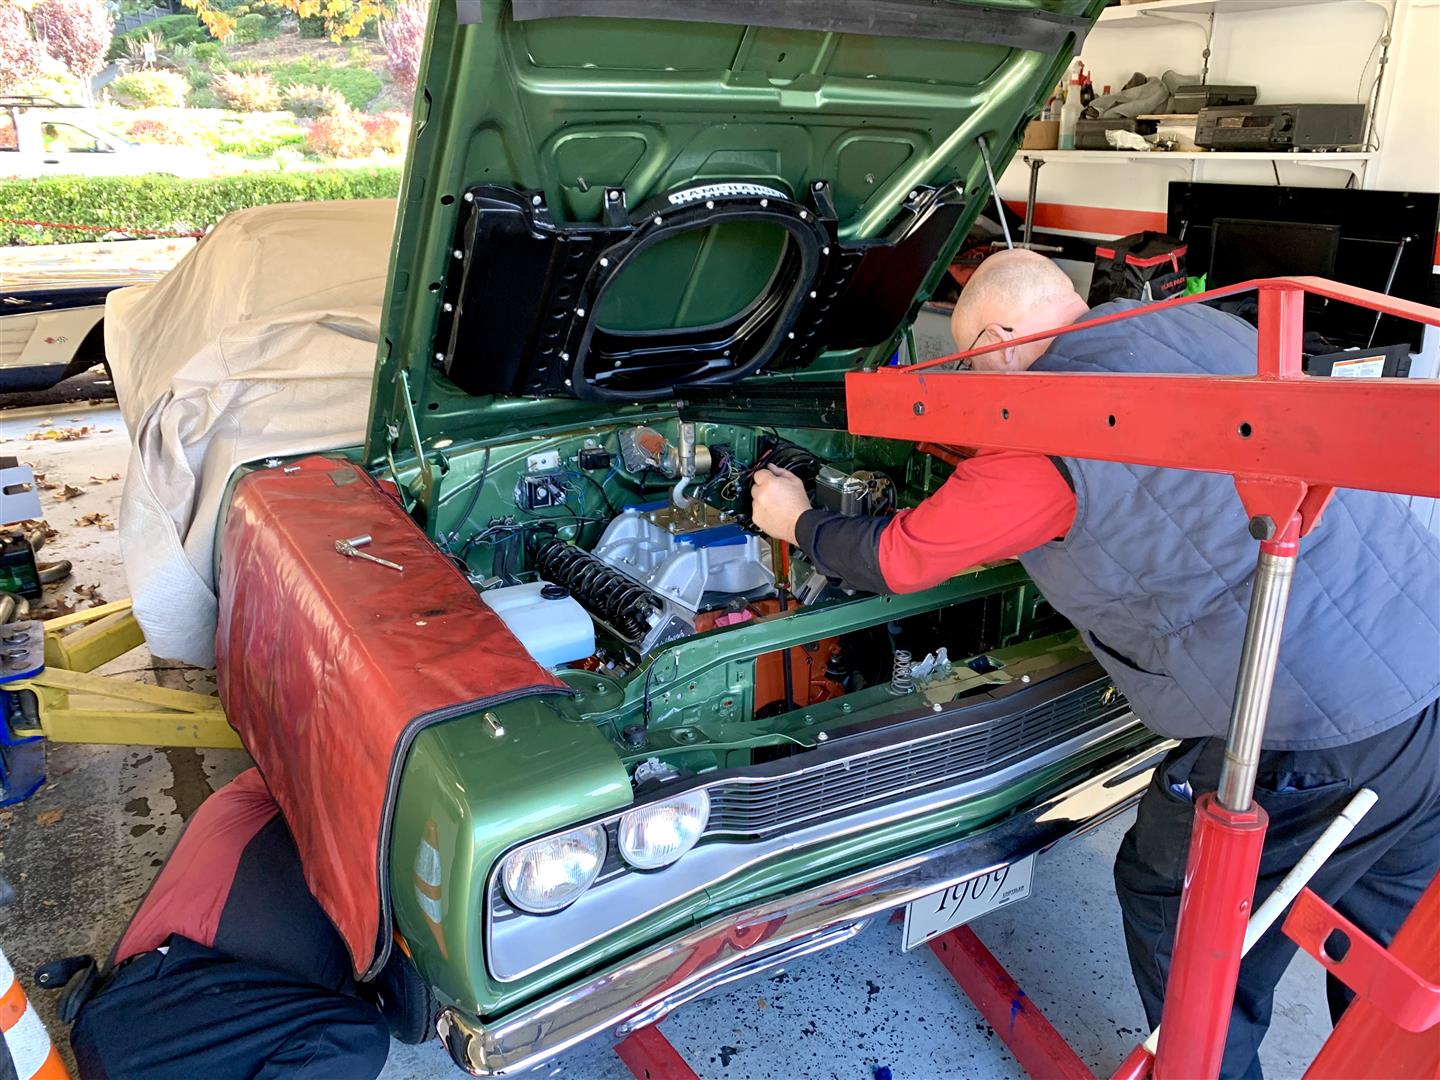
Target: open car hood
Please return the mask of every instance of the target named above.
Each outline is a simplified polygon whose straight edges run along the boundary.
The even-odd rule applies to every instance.
[[[368,457],[377,462],[494,429],[484,417],[540,415],[522,404],[548,398],[547,417],[616,409],[744,380],[812,380],[887,358],[991,195],[980,145],[983,138],[997,174],[1012,156],[1024,126],[1053,87],[1106,0],[439,0],[434,4],[387,295]]]

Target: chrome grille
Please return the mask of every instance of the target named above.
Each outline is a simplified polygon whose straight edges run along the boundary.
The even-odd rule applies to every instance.
[[[818,818],[836,815],[884,799],[981,774],[1075,736],[1128,709],[1123,696],[1103,677],[1061,696],[1052,698],[1016,714],[894,747],[883,748],[787,776],[744,782],[728,781],[709,786],[711,810],[707,834],[763,836]]]

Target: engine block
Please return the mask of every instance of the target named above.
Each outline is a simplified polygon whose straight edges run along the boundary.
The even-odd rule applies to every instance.
[[[669,602],[693,614],[736,600],[754,599],[773,594],[775,586],[769,546],[763,538],[743,531],[727,514],[698,501],[683,510],[664,502],[627,508],[611,521],[591,554]]]

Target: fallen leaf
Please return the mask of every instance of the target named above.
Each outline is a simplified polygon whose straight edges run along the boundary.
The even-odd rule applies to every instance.
[[[760,1009],[768,1009],[770,1006],[766,999],[762,997],[757,997],[757,1007]]]
[[[84,515],[77,520],[76,524],[94,526],[106,530],[114,530],[117,526],[103,511]]]
[[[99,592],[100,587],[98,583],[89,585],[77,585],[73,590],[75,594],[90,601],[90,607],[100,606],[107,602]]]
[[[91,475],[90,480],[94,483],[102,483],[120,480],[122,475],[117,472],[107,476],[99,476]]]
[[[84,490],[67,483],[61,486],[60,488],[52,497],[58,501],[68,501],[68,500],[84,494]]]
[[[0,812],[0,826],[7,826],[14,821],[15,815],[13,811],[5,810],[7,811]]]
[[[43,530],[45,541],[58,535],[55,529],[43,520],[28,519],[0,526],[0,539],[9,538],[15,536],[31,537],[35,532]]]
[[[101,433],[110,433],[114,430],[111,428],[102,428],[97,430]]]
[[[77,608],[62,598],[55,598],[50,601],[34,609],[32,613],[33,618],[43,621],[58,618],[75,612]]]
[[[30,432],[25,435],[26,440],[34,440],[73,441],[87,437],[94,430],[88,426],[53,428],[47,430]]]
[[[56,823],[64,817],[65,811],[62,807],[54,809],[47,810],[37,813],[35,820],[38,825],[47,827]]]

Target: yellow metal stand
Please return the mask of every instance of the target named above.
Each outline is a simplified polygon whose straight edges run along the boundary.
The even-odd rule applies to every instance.
[[[45,668],[38,675],[4,685],[8,691],[31,691],[35,696],[37,726],[16,730],[19,736],[39,735],[56,742],[238,748],[242,744],[227,722],[217,697],[94,674],[94,669],[143,644],[144,637],[133,615],[131,600],[123,600],[53,619],[45,623]]]

